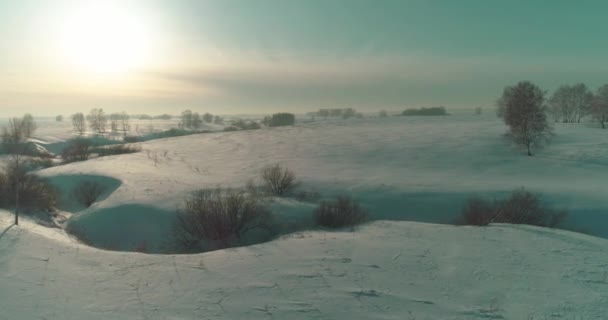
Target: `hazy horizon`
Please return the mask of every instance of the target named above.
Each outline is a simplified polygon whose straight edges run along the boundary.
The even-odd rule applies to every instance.
[[[254,114],[281,111],[301,113],[318,109],[352,107],[364,112],[382,109],[399,110],[408,107],[446,106],[449,110],[491,107],[503,88],[520,80],[531,80],[549,92],[562,84],[584,82],[593,89],[607,82],[604,58],[608,53],[608,44],[602,41],[603,16],[608,4],[600,1],[586,1],[582,4],[566,1],[489,3],[482,1],[291,1],[265,0],[252,2],[243,0],[225,1],[115,1],[24,0],[0,2],[0,66],[4,72],[0,76],[0,117],[29,113],[44,116],[85,112],[93,108],[151,114],[177,114],[185,109],[222,114]]]

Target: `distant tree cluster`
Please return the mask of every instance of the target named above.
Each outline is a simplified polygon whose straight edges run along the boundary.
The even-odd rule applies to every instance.
[[[181,117],[180,128],[189,129],[198,129],[202,127],[203,121],[200,116],[199,113],[194,112],[194,113],[190,110],[186,110],[182,112]]]
[[[295,115],[291,113],[277,113],[270,116],[268,116],[263,119],[263,124],[269,127],[287,126],[295,124]]]
[[[579,123],[583,117],[589,115],[592,110],[592,105],[594,97],[592,93],[585,84],[581,83],[573,85],[564,85],[559,87],[548,100],[550,108],[549,110],[556,122],[571,123]]]
[[[356,110],[357,109],[349,108],[334,108],[332,109],[320,109],[316,112],[316,116],[327,118],[330,117],[341,117],[345,119],[358,116],[359,115]]]
[[[447,112],[445,107],[441,106],[439,107],[435,107],[427,108],[423,107],[418,109],[412,108],[407,109],[402,112],[403,117],[404,116],[434,116],[447,115]]]
[[[239,120],[232,122],[232,127],[234,127],[238,129],[239,130],[249,130],[260,129],[261,127],[259,123],[254,121],[247,121],[240,119]],[[230,130],[224,130],[227,131],[232,131]]]
[[[122,131],[125,136],[130,130],[131,129],[130,124],[130,119],[129,115],[125,112],[121,112],[123,113],[114,113],[110,115],[110,123],[111,131],[114,132]]]
[[[86,116],[82,113],[76,113],[71,116],[72,125],[75,132],[81,136],[85,134],[87,130],[87,122],[89,128],[94,132],[98,134],[105,134],[108,130],[108,122],[109,124],[109,128],[111,132],[115,132],[122,131],[125,136],[131,129],[130,122],[130,116],[125,112],[117,113],[113,113],[108,116],[102,108],[93,108]]]

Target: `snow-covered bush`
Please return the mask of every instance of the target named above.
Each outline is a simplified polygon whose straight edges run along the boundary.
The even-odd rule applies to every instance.
[[[329,200],[322,201],[317,209],[313,213],[316,225],[329,228],[335,228],[352,227],[365,221],[367,218],[366,212],[362,209],[357,201],[348,196],[338,196],[335,200],[327,201]]]
[[[507,199],[490,202],[480,198],[470,198],[464,208],[462,214],[463,223],[467,225],[478,225],[482,226],[491,223],[500,223],[525,224],[546,227],[555,227],[561,223],[567,214],[565,211],[553,209],[543,205],[538,194],[531,193],[523,189],[519,189],[512,192],[511,196]]]
[[[192,193],[185,201],[184,205],[177,213],[176,237],[178,248],[187,251],[203,251],[207,249],[213,249],[229,247],[240,244],[247,233],[256,229],[264,229],[270,227],[272,220],[272,215],[268,208],[262,203],[257,195],[241,191],[218,189],[212,190],[199,190]]]
[[[77,202],[82,205],[88,208],[95,202],[96,202],[101,195],[105,192],[105,187],[101,184],[97,182],[88,180],[80,183],[76,185],[72,191],[72,195]]]
[[[283,167],[279,164],[275,164],[264,168],[261,175],[266,187],[271,194],[278,196],[282,196],[287,194],[291,191],[296,187],[296,178],[295,173],[287,168]]]

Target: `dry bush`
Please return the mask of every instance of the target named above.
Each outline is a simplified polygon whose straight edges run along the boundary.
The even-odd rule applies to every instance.
[[[352,227],[365,221],[367,218],[366,212],[362,209],[357,201],[348,196],[338,196],[334,201],[322,201],[317,209],[313,213],[315,223],[319,226],[330,228],[335,228]]]
[[[462,211],[462,218],[465,224],[470,225],[484,226],[490,223],[495,211],[494,204],[489,202],[482,198],[478,197],[473,197],[468,199],[466,204]]]
[[[177,242],[181,249],[188,251],[200,251],[206,246],[213,248],[222,248],[237,245],[241,242],[243,236],[249,231],[260,228],[267,228],[271,225],[272,217],[271,213],[256,194],[251,194],[243,191],[223,190],[218,188],[214,190],[201,190],[193,192],[185,201],[184,207],[177,212]]]
[[[96,148],[90,152],[95,153],[100,157],[107,156],[125,154],[136,153],[141,151],[141,147],[137,145],[120,144],[114,145],[100,148]]]
[[[98,200],[98,199],[107,189],[101,184],[97,182],[86,180],[88,181],[83,181],[74,187],[72,191],[72,195],[77,202],[88,208],[89,207]]]
[[[263,169],[261,175],[266,187],[271,194],[278,196],[282,196],[287,194],[293,190],[297,186],[295,173],[287,168],[283,167],[279,164],[268,166]]]
[[[51,186],[46,180],[36,175],[26,172],[24,166],[16,166],[11,163],[7,167],[5,173],[0,173],[0,206],[7,208],[15,207],[17,200],[17,192],[18,194],[18,202],[19,208],[27,210],[34,210],[53,211],[57,204],[58,193],[56,189]]]
[[[63,161],[67,163],[71,162],[80,161],[84,161],[88,159],[91,153],[91,149],[92,143],[90,140],[82,138],[77,138],[69,141],[68,144],[64,149],[61,156],[62,156]]]
[[[486,225],[490,223],[499,223],[522,224],[532,225],[552,228],[558,226],[564,219],[567,215],[567,211],[550,208],[542,204],[540,195],[529,192],[523,189],[519,189],[512,192],[509,198],[491,203],[481,198],[470,198],[462,212],[463,223],[467,225]]]
[[[124,136],[123,139],[124,142],[127,143],[134,143],[139,142],[139,139],[141,139],[137,136]]]

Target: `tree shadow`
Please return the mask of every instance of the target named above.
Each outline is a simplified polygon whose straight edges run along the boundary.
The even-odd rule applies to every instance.
[[[1,232],[3,233],[0,233],[0,241],[8,231],[14,226],[15,226],[14,222],[13,224],[9,225],[6,229]]]

